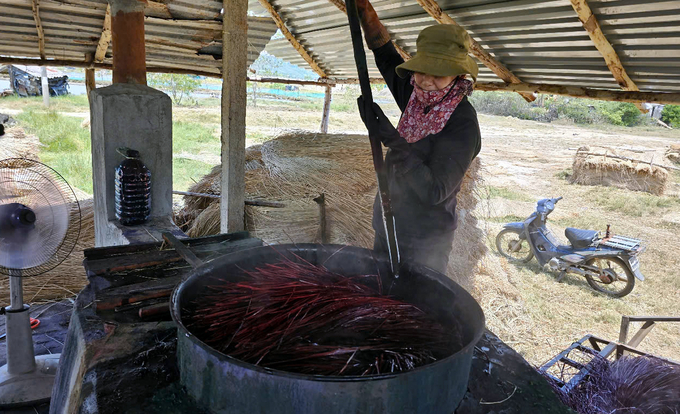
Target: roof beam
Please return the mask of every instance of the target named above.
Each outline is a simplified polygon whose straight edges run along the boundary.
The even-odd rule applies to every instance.
[[[110,3],[107,7],[103,25],[102,32],[96,50],[94,54],[94,62],[101,63],[104,59],[110,43],[112,38],[111,23],[111,8]]]
[[[397,43],[394,39],[391,39],[391,40],[397,51],[405,61],[411,58],[411,55],[406,51],[399,45]],[[329,0],[329,2],[333,4],[340,10],[345,14],[347,14],[346,7],[346,6],[343,0]]]
[[[630,91],[639,91],[639,89],[632,79],[628,75],[618,55],[602,31],[598,21],[589,6],[586,0],[570,0],[571,4],[578,16],[584,28],[588,33],[592,41],[605,60],[607,66],[617,82],[623,90]],[[648,111],[640,104],[635,105],[644,113]]]
[[[39,0],[32,0],[32,11],[37,31],[38,36],[39,48],[39,54],[41,59],[45,59],[45,44],[44,33],[39,13]]]
[[[680,105],[680,93],[649,92],[593,89],[571,86],[548,84],[539,84],[521,83],[509,84],[497,82],[476,82],[475,89],[483,91],[501,91],[531,93],[542,93],[608,101],[639,103],[646,102],[658,104],[667,104]],[[0,64],[18,64],[44,66],[43,65],[81,67],[94,67],[104,69],[112,69],[112,65],[105,63],[88,63],[87,61],[19,58],[0,56]],[[311,85],[320,86],[342,84],[357,84],[359,79],[339,78],[327,78],[317,81],[308,81],[273,78],[247,78],[254,82]],[[218,78],[222,77],[221,73],[197,70],[162,67],[147,67],[147,72],[189,74]],[[370,78],[371,83],[381,84],[385,81],[381,78]]]
[[[477,41],[470,36],[470,53],[478,59],[488,68],[504,81],[508,83],[521,83],[522,81],[494,57],[489,54]],[[417,0],[424,10],[440,24],[447,24],[458,25],[456,21],[445,12],[441,8],[435,0]],[[520,93],[528,102],[534,102],[535,98],[532,94]]]
[[[268,10],[277,26],[295,49],[296,49],[301,56],[319,76],[323,78],[327,77],[325,72],[314,60],[307,50],[288,29],[279,14],[269,2],[268,0],[259,0],[260,4],[267,10]]]

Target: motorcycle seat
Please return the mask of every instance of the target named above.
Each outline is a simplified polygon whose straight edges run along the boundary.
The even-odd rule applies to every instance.
[[[565,228],[565,235],[571,244],[573,248],[577,249],[589,247],[598,236],[599,232],[594,230],[589,230],[573,228]]]

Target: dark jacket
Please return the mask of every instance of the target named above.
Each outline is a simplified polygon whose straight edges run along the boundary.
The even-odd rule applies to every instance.
[[[462,180],[472,161],[481,149],[481,137],[476,112],[466,97],[459,104],[442,131],[409,145],[410,151],[406,156],[400,156],[389,150],[386,156],[386,163],[388,170],[388,182],[392,207],[396,222],[397,234],[401,250],[428,240],[451,240],[456,226],[456,196],[460,189]],[[403,112],[413,91],[409,78],[404,79],[397,76],[394,68],[404,61],[395,49],[391,41],[374,50],[375,61],[397,104]],[[385,237],[380,206],[376,197],[373,216],[373,226],[379,236]]]

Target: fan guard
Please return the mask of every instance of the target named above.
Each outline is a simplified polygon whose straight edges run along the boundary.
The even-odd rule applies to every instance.
[[[81,215],[79,204],[72,188],[58,172],[44,164],[34,160],[19,158],[0,160],[0,211],[25,206],[35,214],[34,226],[12,232],[4,232],[0,234],[0,274],[25,277],[38,275],[47,272],[62,263],[74,249],[79,236]]]

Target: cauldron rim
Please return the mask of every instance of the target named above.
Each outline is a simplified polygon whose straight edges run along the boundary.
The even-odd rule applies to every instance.
[[[255,247],[241,250],[215,258],[192,270],[190,276],[180,282],[171,295],[171,315],[178,328],[178,336],[183,335],[212,355],[234,365],[261,373],[286,377],[301,380],[340,382],[373,381],[405,376],[411,374],[416,374],[421,371],[446,362],[468,351],[477,344],[484,332],[485,322],[485,316],[478,302],[461,286],[447,276],[425,266],[417,264],[402,264],[410,272],[414,272],[431,277],[444,284],[453,285],[454,289],[460,289],[461,293],[470,297],[477,306],[482,322],[481,327],[474,335],[472,340],[454,353],[430,363],[405,371],[394,373],[377,374],[361,376],[304,374],[264,367],[249,363],[218,351],[202,341],[186,327],[182,321],[179,302],[180,296],[190,281],[213,269],[219,268],[223,262],[230,263],[233,256],[241,256],[246,252],[263,249],[273,249],[279,251],[294,253],[297,251],[327,249],[335,249],[334,254],[341,250],[357,251],[375,253],[370,250],[353,246],[334,244],[299,243],[301,244],[283,244]],[[376,261],[388,261],[378,257],[374,257]]]

